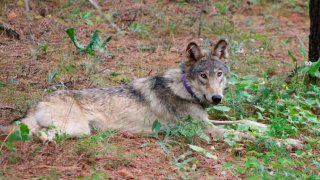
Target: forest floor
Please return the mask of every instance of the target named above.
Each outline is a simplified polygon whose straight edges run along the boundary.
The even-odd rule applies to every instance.
[[[88,1],[31,1],[29,19],[25,13],[23,1],[0,1],[0,23],[9,24],[19,35],[19,40],[0,28],[0,125],[7,125],[23,116],[28,109],[43,97],[58,89],[72,89],[95,88],[126,83],[137,78],[163,73],[169,68],[176,68],[183,58],[187,43],[191,41],[201,42],[207,39],[217,42],[222,37],[230,42],[230,69],[240,75],[273,76],[286,77],[294,66],[288,54],[288,49],[297,57],[299,65],[303,63],[298,37],[307,46],[309,30],[308,6],[298,1],[283,2],[255,1],[203,1],[142,0],[98,1],[102,11],[106,18],[102,17]],[[182,165],[176,158],[188,151],[188,146],[180,140],[176,140],[176,145],[171,145],[169,154],[163,147],[160,141],[153,137],[124,133],[109,132],[81,139],[61,139],[55,144],[43,144],[36,140],[15,143],[14,150],[1,146],[0,157],[0,178],[11,179],[35,178],[40,179],[68,179],[83,178],[102,179],[106,178],[119,179],[229,179],[246,178],[245,173],[238,174],[223,167],[228,162],[241,164],[245,161],[241,154],[245,153],[246,143],[242,142],[241,150],[236,151],[224,142],[214,142],[210,144],[197,140],[192,143],[202,147],[218,158],[210,159],[200,153],[193,152],[187,156],[194,158],[191,164]],[[93,31],[99,28],[102,39],[112,35],[111,41],[107,44],[105,52],[98,52],[95,56],[79,53],[70,40],[64,29],[72,27],[76,28],[76,38],[83,44],[87,44]],[[199,28],[199,13],[202,9],[201,39],[198,38]],[[123,31],[118,33],[106,19],[116,24]],[[1,136],[2,142],[7,137]]]

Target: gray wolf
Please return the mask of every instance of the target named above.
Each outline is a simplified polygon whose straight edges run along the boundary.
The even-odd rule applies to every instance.
[[[162,75],[137,79],[128,84],[117,87],[98,89],[72,90],[59,90],[46,97],[29,111],[26,117],[20,121],[29,127],[31,133],[40,137],[41,141],[52,141],[56,133],[65,133],[73,137],[79,137],[90,134],[94,129],[104,130],[111,129],[136,133],[152,133],[151,127],[154,120],[158,120],[163,124],[174,123],[189,115],[193,118],[201,120],[207,125],[207,132],[214,136],[222,138],[224,133],[231,130],[219,128],[213,124],[233,124],[237,123],[248,124],[266,128],[266,125],[250,121],[219,121],[209,120],[206,108],[221,102],[223,98],[223,93],[226,83],[226,77],[229,71],[227,64],[228,54],[227,50],[228,44],[225,40],[220,40],[210,49],[205,49],[201,48],[194,42],[189,43],[186,49],[186,55],[185,59],[177,69],[170,69]],[[236,131],[232,131],[235,135],[247,138],[251,136]],[[2,127],[2,131],[9,131],[12,126]]]

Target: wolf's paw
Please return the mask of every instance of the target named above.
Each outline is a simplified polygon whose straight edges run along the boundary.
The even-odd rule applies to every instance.
[[[55,143],[54,139],[55,137],[55,132],[51,131],[39,131],[37,134],[38,137],[42,143],[47,144],[51,143],[51,142]]]
[[[246,134],[245,133],[233,130],[230,130],[219,128],[215,126],[209,128],[208,129],[207,127],[206,132],[214,139],[224,140],[226,137],[230,136],[237,137],[232,139],[235,139],[236,141],[240,141],[245,139],[250,140],[254,140],[255,138],[253,136]]]

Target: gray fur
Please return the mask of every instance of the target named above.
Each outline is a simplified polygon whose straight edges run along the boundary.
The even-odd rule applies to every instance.
[[[209,133],[216,135],[222,138],[225,131],[229,131],[212,126],[205,108],[215,103],[212,97],[218,95],[222,98],[227,75],[229,71],[226,62],[228,56],[226,41],[221,40],[212,51],[202,51],[196,43],[190,43],[186,50],[186,60],[181,64],[180,69],[172,69],[159,76],[143,78],[132,81],[129,85],[99,89],[71,90],[64,90],[58,91],[45,98],[34,107],[22,121],[29,126],[31,133],[36,134],[40,134],[40,138],[44,141],[52,139],[56,133],[66,133],[73,137],[80,137],[85,134],[90,134],[92,130],[98,129],[103,130],[112,129],[137,133],[150,133],[153,121],[157,119],[161,121],[162,124],[173,123],[189,115],[196,119],[200,119],[211,126],[208,130]],[[195,96],[190,95],[183,84],[181,78],[184,72]],[[248,136],[238,132],[233,132],[237,135],[244,137]],[[254,125],[265,127],[263,124],[255,123]]]

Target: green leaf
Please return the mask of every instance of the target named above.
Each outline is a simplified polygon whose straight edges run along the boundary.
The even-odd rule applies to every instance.
[[[9,135],[8,140],[8,142],[23,141],[25,141],[30,140],[29,135],[29,129],[27,125],[22,123],[19,123],[19,130]]]
[[[128,28],[128,30],[133,32],[142,33],[142,34],[144,33],[148,33],[149,31],[148,25],[147,27],[145,24],[138,22],[133,22]]]
[[[261,113],[259,112],[257,112],[258,117],[257,118],[257,119],[262,120],[263,120],[263,117]]]
[[[95,55],[94,50],[94,49],[98,47],[98,44],[100,40],[99,33],[98,35],[99,31],[100,30],[95,30],[95,31],[91,37],[89,43],[83,51],[92,55]]]
[[[311,66],[310,67],[308,72],[310,76],[315,77],[316,77],[320,78],[319,67],[320,69],[320,58],[317,62],[313,62]]]
[[[299,36],[298,38],[300,46],[300,51],[302,55],[304,61],[308,60],[307,59],[306,51],[305,46],[303,42]]]
[[[181,1],[176,4],[181,7],[188,5],[187,4],[187,2],[183,1]]]
[[[30,140],[29,135],[29,129],[27,125],[23,123],[20,123],[20,130],[21,140],[24,141]]]
[[[228,112],[232,109],[226,106],[213,106],[212,108],[219,111],[226,112]]]
[[[187,152],[182,154],[176,158],[174,159],[177,161],[185,159],[186,157],[192,154],[192,152],[191,151],[187,151]]]
[[[152,125],[152,131],[157,134],[158,134],[160,130],[162,125],[161,124],[159,120],[155,120]]]
[[[254,105],[254,107],[258,109],[260,112],[264,112],[266,109],[262,107]]]
[[[191,157],[185,160],[180,163],[175,164],[178,166],[180,166],[185,165],[194,160],[196,158],[193,157]]]
[[[227,5],[222,3],[215,3],[215,7],[219,10],[220,13],[225,14],[227,13],[228,9]]]
[[[100,40],[101,41],[99,34],[99,30],[97,28],[94,32],[90,38],[90,40],[87,46],[84,49],[84,46],[79,43],[78,42],[75,36],[75,28],[70,28],[66,30],[66,31],[69,36],[71,40],[74,44],[79,51],[80,49],[80,52],[87,53],[91,55],[95,56],[95,54],[94,50],[98,49],[100,52],[104,52],[104,48],[109,41],[111,40],[112,36],[107,37],[101,44]]]
[[[49,69],[48,76],[48,84],[51,84],[52,82],[58,74],[58,70],[56,68],[52,73]]]
[[[88,11],[90,12],[84,12],[80,13],[80,18],[87,24],[91,26],[93,25],[92,21],[89,19],[93,18],[93,16],[92,12]]]
[[[203,139],[204,140],[209,144],[211,142],[211,138],[206,134],[203,132],[199,132],[201,133],[198,133],[199,138]]]
[[[162,149],[163,149],[166,154],[170,154],[170,153],[166,146],[163,142],[157,141]]]
[[[201,147],[189,144],[187,145],[193,150],[199,153],[201,153],[205,155],[207,157],[211,159],[217,159],[217,156],[213,155],[209,152],[203,148]]]
[[[77,40],[75,36],[75,28],[69,28],[65,30],[67,31],[66,32],[71,40],[73,42],[77,49],[82,50],[84,50],[84,46],[80,44]]]
[[[290,58],[291,58],[294,63],[298,62],[297,61],[296,57],[294,56],[290,50],[288,50],[288,54]]]
[[[144,148],[150,145],[150,143],[149,142],[145,142],[147,143],[142,143],[144,144],[140,145],[140,148]]]
[[[103,48],[105,45],[106,47],[106,45],[112,38],[112,36],[110,36],[104,40],[100,46],[100,48]]]
[[[85,23],[89,25],[89,26],[93,26],[93,22],[89,19],[85,19],[85,21],[84,19]]]

